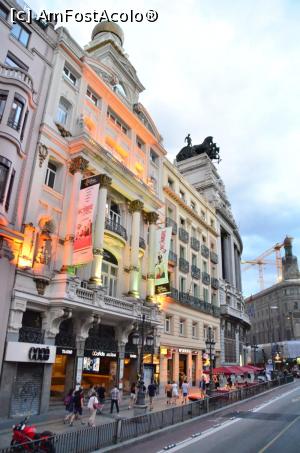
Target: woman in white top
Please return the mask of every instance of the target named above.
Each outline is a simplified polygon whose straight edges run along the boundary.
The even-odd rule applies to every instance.
[[[90,411],[90,417],[88,421],[89,426],[95,427],[95,419],[98,406],[99,403],[96,394],[96,392],[93,392],[90,397],[88,403],[89,413]]]
[[[179,396],[178,391],[178,387],[177,382],[176,384],[174,380],[172,384],[172,395],[174,402],[175,405],[177,401],[177,400]]]

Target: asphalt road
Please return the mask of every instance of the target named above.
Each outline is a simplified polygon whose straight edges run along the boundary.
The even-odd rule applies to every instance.
[[[165,453],[165,447],[177,444],[168,450],[171,453],[175,452],[188,453],[280,453],[300,453],[300,382],[296,380],[294,384],[288,385],[246,402],[242,402],[233,408],[229,408],[217,414],[180,426],[173,432],[161,433],[151,439],[145,439],[137,444],[125,447],[128,453],[134,453],[142,451],[146,453]],[[198,437],[191,437],[197,433]]]

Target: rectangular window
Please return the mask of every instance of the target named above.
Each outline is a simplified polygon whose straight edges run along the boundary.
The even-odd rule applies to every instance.
[[[171,318],[170,316],[166,316],[165,319],[165,332],[167,333],[171,333]]]
[[[19,23],[15,23],[12,28],[11,30],[11,34],[23,45],[26,47],[28,46],[28,45],[30,34],[27,30],[23,25]]]
[[[173,210],[172,209],[168,207],[167,210],[167,217],[171,218],[172,220],[173,218]]]
[[[151,162],[157,165],[158,165],[159,160],[159,156],[155,153],[156,152],[152,150],[154,149],[150,149],[150,158]]]
[[[180,292],[185,292],[186,290],[186,279],[184,277],[180,277],[179,282],[179,288]]]
[[[193,286],[193,296],[197,298],[199,297],[199,287],[198,285],[194,283]]]
[[[56,175],[57,171],[57,166],[53,163],[49,161],[48,163],[48,167],[46,173],[45,184],[49,187],[53,189],[55,184]]]
[[[6,198],[5,205],[5,210],[8,211],[9,209],[11,197],[13,187],[15,176],[15,170],[13,170],[11,176],[9,185]]]
[[[170,244],[170,250],[173,251],[174,251],[174,241],[171,237]]]
[[[129,135],[129,128],[114,112],[110,110],[107,110],[107,118],[115,124],[125,135]]]
[[[29,68],[23,63],[13,54],[9,51],[7,54],[5,61],[5,65],[12,67],[21,69],[27,71],[28,71]]]
[[[206,217],[205,212],[206,211],[201,210],[201,216],[204,221]]]
[[[0,122],[1,122],[4,112],[6,104],[8,93],[7,91],[0,91]]]
[[[197,266],[197,255],[193,254],[192,255],[192,264],[193,266]]]
[[[19,98],[15,97],[12,105],[10,115],[8,121],[8,126],[12,127],[13,129],[18,130],[20,129],[21,122],[23,110],[24,108],[24,104]]]
[[[138,148],[142,150],[146,149],[145,148],[145,144],[137,135],[136,139],[136,143]]]
[[[0,5],[0,17],[1,17],[6,20],[8,19],[8,15],[9,13],[7,9],[1,4]]]
[[[76,76],[75,76],[67,66],[65,66],[63,70],[64,77],[69,81],[70,81],[73,86],[76,86],[77,80]]]
[[[2,203],[4,199],[9,173],[11,165],[10,161],[4,157],[0,156],[0,202]]]
[[[203,272],[207,272],[207,262],[203,260],[202,263],[202,268]]]
[[[181,217],[180,218],[180,225],[183,227],[185,227],[185,223],[187,223],[184,221],[186,220]]]
[[[185,247],[180,245],[180,258],[185,258]]]
[[[185,333],[185,320],[181,319],[180,318],[179,325],[179,333],[180,335],[184,335]]]
[[[88,88],[86,94],[87,98],[96,106],[98,105],[99,100],[97,96]]]
[[[170,178],[168,178],[168,187],[172,189],[173,191],[174,187],[174,181]]]
[[[181,190],[180,189],[179,194],[181,199],[185,202],[185,193]]]
[[[195,227],[192,227],[191,232],[191,237],[196,238],[197,238],[197,232]]]
[[[191,209],[196,212],[196,203],[193,201],[191,201]]]
[[[28,118],[29,112],[29,110],[27,110],[25,114],[23,123],[20,137],[21,141],[23,140],[26,126]]]
[[[205,302],[209,302],[209,290],[207,288],[203,288],[203,298]]]
[[[192,324],[192,336],[193,338],[197,338],[197,329],[198,331],[197,327],[197,323],[195,322],[194,322]]]

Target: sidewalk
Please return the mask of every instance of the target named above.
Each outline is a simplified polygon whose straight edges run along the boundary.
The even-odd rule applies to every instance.
[[[30,417],[30,422],[36,425],[39,432],[46,430],[49,430],[56,434],[60,433],[73,431],[87,427],[87,422],[89,417],[89,413],[85,401],[85,406],[83,412],[83,420],[85,424],[84,427],[80,421],[74,421],[73,427],[63,424],[63,419],[66,413],[62,404],[58,409],[50,411],[47,414]],[[129,401],[129,397],[124,397],[121,402],[119,415],[114,408],[114,414],[110,414],[110,399],[107,399],[104,407],[103,414],[96,416],[96,425],[100,425],[109,423],[114,419],[119,417],[124,418],[129,418],[134,416],[134,409],[128,409]],[[19,422],[23,417],[0,421],[0,449],[9,446],[11,439],[12,425]],[[163,395],[158,395],[154,400],[154,407],[153,412],[159,411],[168,407],[166,397]],[[190,388],[190,394],[199,390],[196,388]],[[177,405],[181,405],[181,398],[177,401]],[[146,396],[146,403],[149,404],[149,398]]]

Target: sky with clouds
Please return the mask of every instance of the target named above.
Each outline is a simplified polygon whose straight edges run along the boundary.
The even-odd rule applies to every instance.
[[[218,167],[225,184],[235,218],[244,242],[243,260],[253,259],[288,235],[294,237],[294,253],[300,258],[300,212],[299,208],[300,156],[299,102],[300,98],[300,2],[296,0],[192,0],[167,2],[160,0],[122,0],[97,2],[93,0],[73,0],[72,4],[64,0],[31,0],[30,5],[37,10],[59,11],[70,8],[83,12],[106,9],[108,13],[119,12],[157,10],[159,18],[155,23],[120,23],[125,33],[124,47],[142,82],[146,88],[140,99],[151,114],[164,139],[164,145],[172,160],[184,144],[184,138],[189,131],[195,144],[201,143],[206,136],[212,135],[219,146],[222,160]],[[93,24],[69,22],[66,26],[79,44],[83,46],[89,41]],[[245,296],[258,291],[258,270],[254,269],[243,273],[243,286]],[[265,286],[275,283],[275,266],[269,264],[265,270]],[[268,259],[276,258],[272,254]]]

